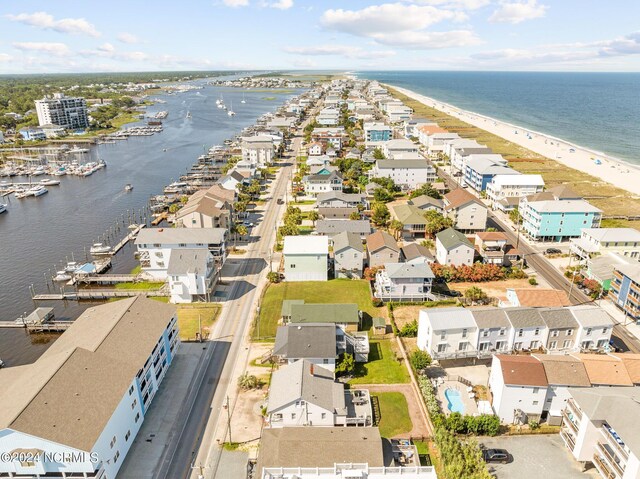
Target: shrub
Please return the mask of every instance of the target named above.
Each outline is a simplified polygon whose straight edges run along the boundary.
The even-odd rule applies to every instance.
[[[534,286],[538,284],[538,283],[535,277],[530,277],[528,281],[530,285]]]
[[[405,325],[401,328],[398,334],[398,336],[403,337],[416,337],[417,335],[418,329],[418,325],[416,320],[413,320],[412,322]]]
[[[280,281],[280,277],[279,273],[275,272],[270,272],[267,274],[267,278],[270,283],[277,283]]]
[[[529,424],[529,428],[533,431],[537,430],[541,427],[540,426],[539,422],[535,421],[529,421],[528,426]]]
[[[428,353],[424,351],[420,350],[416,350],[411,353],[409,359],[411,364],[415,370],[419,371],[427,368],[431,363],[432,359]]]
[[[372,297],[371,302],[372,306],[375,307],[379,307],[383,306],[383,302],[382,300],[378,298]]]
[[[247,372],[246,372],[238,378],[238,385],[241,389],[246,390],[256,389],[262,385],[255,375],[251,375]]]
[[[335,370],[336,375],[348,374],[352,373],[355,367],[355,363],[354,356],[348,353],[341,353],[339,357],[336,365]]]

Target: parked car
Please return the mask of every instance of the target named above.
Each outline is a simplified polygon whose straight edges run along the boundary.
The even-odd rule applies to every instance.
[[[243,224],[246,227],[253,227],[254,225],[254,223],[248,221],[244,221]]]
[[[560,249],[556,248],[548,248],[545,250],[545,254],[549,255],[556,254],[561,254],[562,252]]]
[[[507,450],[503,449],[483,449],[482,452],[483,458],[486,463],[498,463],[505,464],[511,461],[511,457]]]
[[[284,204],[284,200],[282,198],[278,198],[277,200],[277,204],[279,205]]]

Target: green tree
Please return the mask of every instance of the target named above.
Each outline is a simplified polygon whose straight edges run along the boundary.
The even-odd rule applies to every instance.
[[[354,211],[350,214],[349,219],[352,220],[359,220],[360,218],[360,214],[358,211]]]
[[[438,212],[434,210],[429,210],[424,213],[425,220],[427,220],[427,224],[425,226],[425,232],[428,236],[433,237],[437,233],[443,230],[453,226],[453,220],[449,218],[444,216]]]
[[[376,202],[383,203],[387,203],[393,200],[394,196],[386,189],[383,187],[381,187],[374,190],[374,199]]]
[[[464,298],[474,303],[484,301],[489,298],[488,297],[487,293],[480,288],[476,286],[472,286],[464,291]]]
[[[378,226],[385,226],[389,220],[390,216],[389,210],[385,204],[381,203],[375,203],[372,209],[372,219],[374,223]]]
[[[243,373],[238,379],[238,385],[241,389],[246,390],[256,389],[262,385],[255,375],[251,375],[247,372]]]
[[[418,349],[411,353],[409,358],[410,362],[416,371],[420,371],[425,369],[431,364],[432,360],[431,356],[426,352]]]
[[[279,273],[275,272],[272,271],[267,274],[267,278],[270,283],[279,283],[280,279],[280,277]]]
[[[375,148],[373,152],[373,158],[377,160],[381,160],[385,159],[385,158],[384,154],[380,148]]]
[[[396,219],[393,219],[389,224],[389,228],[392,232],[393,230],[393,235],[396,240],[398,240],[401,234],[404,227],[404,224],[400,221]]]
[[[522,223],[522,217],[519,212],[518,208],[517,207],[515,208],[509,212],[509,219],[516,225],[518,225]]]
[[[409,196],[411,200],[419,196],[425,195],[435,199],[440,199],[441,197],[440,193],[430,184],[427,183],[416,189],[411,192]]]
[[[242,237],[248,234],[248,231],[245,225],[240,225],[236,227],[237,234]]]
[[[315,227],[316,222],[319,218],[319,214],[316,210],[312,210],[311,212],[310,210],[308,217],[313,223],[314,227]]]
[[[348,353],[341,353],[336,364],[335,371],[336,375],[345,375],[349,374],[353,372],[355,368],[355,360],[353,355]]]
[[[169,208],[169,213],[174,214],[178,212],[181,208],[181,205],[179,204],[173,203],[175,204],[171,204]]]

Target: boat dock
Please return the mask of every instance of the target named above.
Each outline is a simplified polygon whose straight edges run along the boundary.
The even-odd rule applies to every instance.
[[[140,275],[132,274],[101,274],[97,275],[93,275],[79,276],[74,278],[73,283],[108,283],[131,283],[136,282],[142,279]]]
[[[57,294],[38,294],[31,296],[34,301],[66,300],[106,300],[114,298],[122,298],[143,295],[147,297],[167,297],[169,294],[168,289],[163,288],[156,290],[108,290],[86,289],[71,291],[67,292],[63,291]]]
[[[168,212],[165,211],[155,218],[151,223],[154,226],[156,226],[160,224],[160,223],[168,218]]]
[[[117,244],[113,247],[111,255],[114,255],[120,251],[128,242],[135,238],[142,228],[146,226],[143,224],[135,225],[135,228]]]
[[[0,328],[17,328],[26,329],[29,333],[46,332],[63,332],[74,322],[70,321],[54,321],[54,315],[53,308],[39,307],[30,314],[28,315],[23,315],[14,321],[0,321]]]

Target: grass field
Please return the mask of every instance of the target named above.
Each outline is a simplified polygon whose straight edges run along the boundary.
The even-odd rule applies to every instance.
[[[260,306],[259,323],[254,329],[252,337],[256,339],[274,339],[278,322],[281,316],[282,301],[286,299],[302,299],[309,303],[357,303],[359,309],[367,313],[372,317],[379,316],[386,316],[386,308],[376,308],[372,306],[370,291],[366,281],[336,279],[324,282],[286,282],[268,285]]]
[[[370,345],[369,362],[365,363],[357,363],[353,374],[354,378],[349,381],[349,384],[397,384],[410,382],[409,374],[403,362],[397,359],[401,355],[396,350],[394,341],[388,339],[384,340],[371,340]]]
[[[141,281],[143,282],[127,283],[118,283],[115,285],[115,289],[122,290],[132,290],[151,291],[160,289],[165,283],[163,282],[159,282]]]
[[[437,122],[441,127],[458,134],[462,137],[474,139],[492,149],[494,153],[502,154],[508,161],[511,167],[518,171],[528,174],[539,174],[543,176],[547,188],[562,184],[568,185],[595,206],[603,210],[605,216],[612,215],[627,215],[631,216],[640,215],[640,198],[632,196],[629,192],[605,182],[591,175],[564,165],[493,134],[410,98],[390,87],[390,92],[408,106],[414,109],[415,117],[421,117]],[[639,222],[634,221],[618,220],[618,227],[639,227]]]
[[[380,410],[380,416],[378,426],[380,430],[380,436],[387,438],[392,438],[409,432],[414,428],[409,414],[407,401],[403,393],[395,392],[379,392],[372,395],[378,399]]]
[[[180,339],[184,341],[192,341],[196,339],[196,335],[199,331],[199,321],[201,321],[202,327],[202,336],[206,338],[209,332],[220,312],[221,308],[220,305],[208,303],[195,303],[187,305],[178,305],[178,323],[180,335]]]

